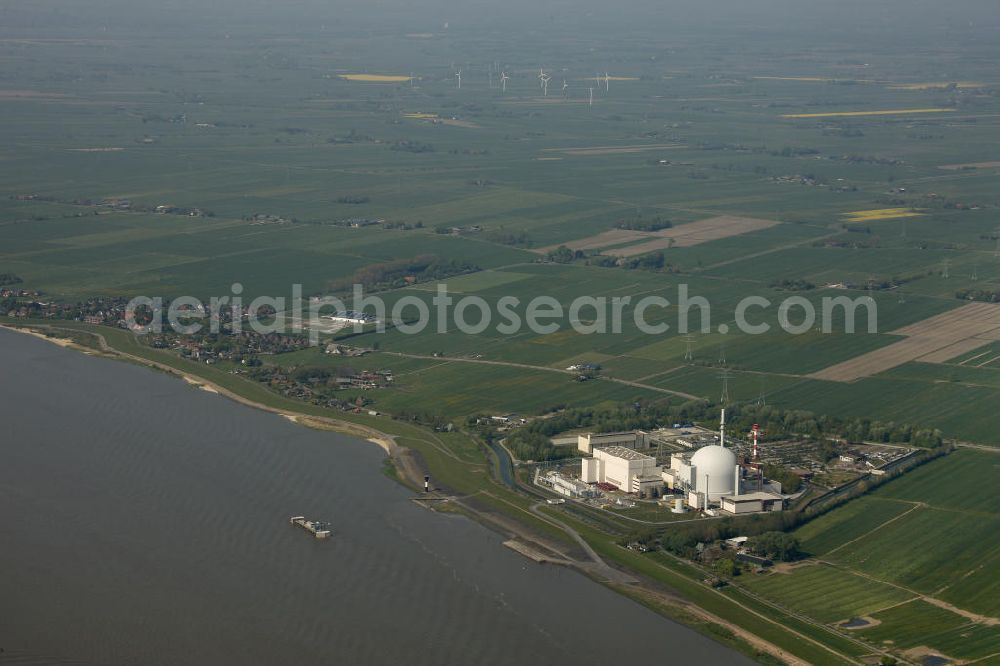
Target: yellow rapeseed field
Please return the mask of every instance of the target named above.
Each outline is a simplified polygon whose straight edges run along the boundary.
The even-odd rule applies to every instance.
[[[797,119],[836,117],[850,117],[873,116],[896,115],[924,114],[931,113],[941,113],[954,111],[954,109],[946,108],[922,108],[920,109],[902,109],[871,111],[834,112],[792,114],[785,114],[780,117],[784,118]]]
[[[888,86],[890,89],[915,91],[941,89],[953,85],[957,88],[962,89],[983,87],[983,83],[970,81],[959,81],[957,82],[935,82],[913,83],[902,83],[892,84]]]
[[[846,217],[848,222],[862,222],[911,217],[924,215],[923,213],[911,208],[887,208],[883,209],[878,209],[858,211],[844,213],[843,216]]]
[[[400,83],[410,81],[412,77],[400,75],[359,74],[343,74],[339,77],[348,81],[360,82],[383,83]]]
[[[795,82],[828,83],[844,83],[869,84],[886,83],[883,81],[868,79],[842,78],[828,77],[806,76],[753,76],[754,80],[788,81]]]
[[[803,76],[799,77],[793,76],[754,76],[753,78],[759,80],[799,81],[806,82],[820,82],[833,81],[829,78],[817,77],[807,77]]]

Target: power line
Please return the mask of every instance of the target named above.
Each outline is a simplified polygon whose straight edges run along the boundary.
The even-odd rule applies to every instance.
[[[722,383],[721,405],[724,407],[730,403],[729,382],[730,375],[727,367],[723,367],[721,375]]]

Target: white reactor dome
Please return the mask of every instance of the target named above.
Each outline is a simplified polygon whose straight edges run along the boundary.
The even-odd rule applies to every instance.
[[[737,460],[734,452],[720,445],[711,445],[697,450],[691,458],[691,466],[695,468],[695,479],[696,491],[700,493],[708,493],[710,499],[715,500],[724,495],[730,495],[735,493]],[[706,474],[708,485],[706,489]]]

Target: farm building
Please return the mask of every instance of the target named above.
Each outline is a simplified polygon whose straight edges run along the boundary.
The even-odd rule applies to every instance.
[[[376,323],[377,320],[375,316],[367,313],[349,310],[345,312],[339,312],[334,315],[328,315],[323,318],[339,323],[356,324],[365,324]]]

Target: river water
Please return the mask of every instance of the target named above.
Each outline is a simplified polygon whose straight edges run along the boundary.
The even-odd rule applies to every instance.
[[[278,416],[251,409],[150,370],[69,351],[34,338],[0,329],[0,650],[0,664],[288,664],[571,664],[648,663],[746,664],[749,660],[562,567],[535,564],[501,546],[501,537],[464,518],[435,514],[410,502],[411,493],[380,473],[383,451],[369,443],[299,427]],[[322,543],[287,522],[296,513],[333,522],[334,538]]]

